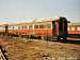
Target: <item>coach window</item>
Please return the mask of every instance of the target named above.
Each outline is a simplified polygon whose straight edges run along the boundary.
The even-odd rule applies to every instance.
[[[80,27],[77,27],[77,31],[80,31]]]
[[[51,28],[51,24],[47,24],[47,28]]]
[[[21,29],[25,29],[25,26],[21,26]]]
[[[27,29],[27,26],[22,26],[22,29]]]
[[[75,27],[72,27],[71,30],[74,31],[75,31]]]
[[[44,25],[39,25],[40,28],[44,28]]]
[[[15,27],[13,25],[12,27],[13,31]]]
[[[32,26],[30,24],[29,29],[32,29]]]
[[[35,25],[34,28],[38,28],[38,25]]]
[[[70,31],[70,27],[68,27],[68,31]]]
[[[13,26],[9,26],[9,30],[13,30]]]
[[[24,26],[25,29],[27,29],[27,26]]]
[[[18,26],[14,26],[14,30],[18,30]]]
[[[11,28],[11,26],[8,26],[8,28]]]
[[[18,26],[18,29],[20,29],[20,26]]]
[[[0,26],[0,30],[3,30],[3,28],[4,27]]]
[[[24,29],[24,26],[22,26],[22,29]]]

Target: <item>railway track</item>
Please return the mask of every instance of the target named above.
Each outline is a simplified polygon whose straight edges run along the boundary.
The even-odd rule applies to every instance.
[[[5,55],[5,53],[2,47],[0,45],[0,60],[8,60]]]

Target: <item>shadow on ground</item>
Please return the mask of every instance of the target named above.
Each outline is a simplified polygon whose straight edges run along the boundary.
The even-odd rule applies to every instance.
[[[73,40],[67,39],[69,40],[67,40],[61,43],[65,43],[76,44],[80,45],[80,40],[75,40],[77,39]]]

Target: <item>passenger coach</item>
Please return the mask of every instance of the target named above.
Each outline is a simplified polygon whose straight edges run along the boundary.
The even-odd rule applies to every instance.
[[[68,22],[66,18],[64,17],[59,17],[58,19],[52,20],[54,19],[47,20],[43,21],[45,20],[41,21],[37,21],[39,22],[34,21],[27,23],[21,23],[17,24],[5,25],[6,26],[5,31],[5,33],[9,34],[7,35],[18,36],[32,38],[38,38],[50,40],[66,40],[67,34],[68,34],[67,29],[67,24]],[[2,26],[1,25],[1,27],[2,27]]]

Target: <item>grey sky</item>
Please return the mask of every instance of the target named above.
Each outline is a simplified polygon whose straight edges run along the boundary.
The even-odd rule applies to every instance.
[[[80,22],[80,6],[79,8],[80,4],[80,0],[0,0],[0,21],[5,21],[14,22],[19,20],[17,19],[12,18],[4,19],[7,17],[17,17],[21,20],[18,21],[23,20],[24,20],[24,18],[22,19],[23,18],[20,19],[19,17],[24,17],[24,16],[37,18],[48,17],[60,16],[64,16],[69,20],[73,22]],[[27,20],[26,18],[25,20]],[[30,20],[29,18],[28,20]]]

